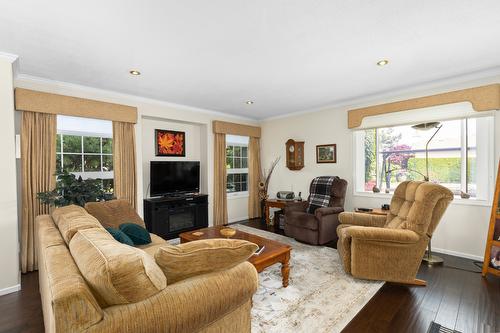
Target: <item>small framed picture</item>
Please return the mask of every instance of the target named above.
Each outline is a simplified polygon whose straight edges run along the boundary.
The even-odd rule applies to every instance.
[[[336,155],[336,144],[326,144],[324,145],[317,145],[316,148],[316,157],[317,163],[335,163],[337,162]]]
[[[173,156],[182,157],[186,156],[185,147],[185,132],[176,131],[168,130],[155,129],[155,146],[156,156]]]

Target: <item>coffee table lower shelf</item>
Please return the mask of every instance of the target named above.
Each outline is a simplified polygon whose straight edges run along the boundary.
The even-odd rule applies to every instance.
[[[230,238],[246,240],[265,247],[261,254],[250,257],[248,261],[253,264],[257,271],[261,272],[266,268],[277,263],[281,263],[282,283],[283,287],[287,287],[289,283],[290,264],[289,266],[291,246],[272,240],[267,239],[256,235],[236,230],[236,234]],[[182,243],[198,240],[220,238],[224,238],[219,231],[223,228],[227,228],[227,226],[215,226],[182,233],[179,235],[181,244]],[[199,231],[204,234],[199,235]]]

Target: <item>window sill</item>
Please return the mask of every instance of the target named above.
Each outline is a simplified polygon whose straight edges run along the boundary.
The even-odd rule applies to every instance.
[[[249,193],[246,191],[244,192],[237,192],[227,193],[227,200],[233,200],[237,199],[248,198],[249,197]]]
[[[479,206],[483,206],[490,207],[491,205],[491,201],[487,200],[480,200],[472,198],[470,199],[463,199],[456,195],[454,199],[451,203],[451,205],[460,205]],[[364,197],[382,199],[391,199],[392,197],[392,193],[382,193],[360,192],[356,192],[352,195],[355,197]]]

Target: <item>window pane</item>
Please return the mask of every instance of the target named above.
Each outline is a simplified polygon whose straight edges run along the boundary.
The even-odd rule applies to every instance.
[[[101,171],[112,171],[113,169],[113,156],[111,155],[104,155],[102,156],[103,162],[103,166],[102,164],[103,170]]]
[[[241,156],[243,157],[247,157],[248,155],[248,147],[241,147]]]
[[[235,191],[235,187],[233,179],[233,174],[228,174],[227,177],[227,184],[226,189],[227,187],[227,192],[233,192]]]
[[[84,155],[84,171],[87,172],[97,171],[101,171],[101,157],[98,155]]]
[[[240,192],[241,190],[241,183],[235,183],[235,192]]]
[[[62,136],[63,142],[63,152],[66,153],[81,153],[82,147],[81,148],[82,141],[82,137],[80,136],[68,135],[64,135]]]
[[[112,154],[112,138],[102,138],[102,153],[105,153]]]
[[[234,160],[234,168],[241,168],[241,158],[239,158],[235,157]]]
[[[242,182],[246,182],[247,180],[247,174],[241,174],[241,180]]]
[[[57,134],[56,137],[56,152],[60,152],[61,150],[61,134]]]
[[[82,162],[81,155],[64,154],[63,157],[64,170],[70,172],[82,172]]]
[[[226,156],[231,157],[233,156],[233,146],[227,146],[226,149]]]
[[[248,168],[248,159],[246,158],[241,158],[241,168]]]
[[[248,183],[245,182],[241,183],[241,191],[245,191],[249,190],[247,188],[247,184]]]
[[[226,160],[226,168],[230,169],[234,168],[233,159],[232,157],[227,157]]]
[[[56,154],[56,172],[59,173],[60,173],[62,169],[61,162],[62,162],[61,159],[61,154]]]
[[[241,147],[239,146],[234,146],[234,156],[236,157],[240,157],[241,155]]]
[[[364,191],[371,191],[376,184],[377,175],[376,174],[376,129],[364,130],[364,144],[365,164],[364,187]]]
[[[240,182],[241,180],[241,175],[239,174],[234,174],[234,181],[236,182]]]
[[[83,137],[84,151],[86,153],[100,153],[100,138],[98,137]]]

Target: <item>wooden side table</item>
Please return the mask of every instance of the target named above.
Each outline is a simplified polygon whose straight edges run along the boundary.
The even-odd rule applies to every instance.
[[[266,199],[265,202],[264,212],[265,216],[266,225],[270,225],[271,223],[270,212],[270,208],[276,208],[283,209],[286,205],[287,203],[292,202],[299,202],[296,200],[290,200],[270,199]]]

